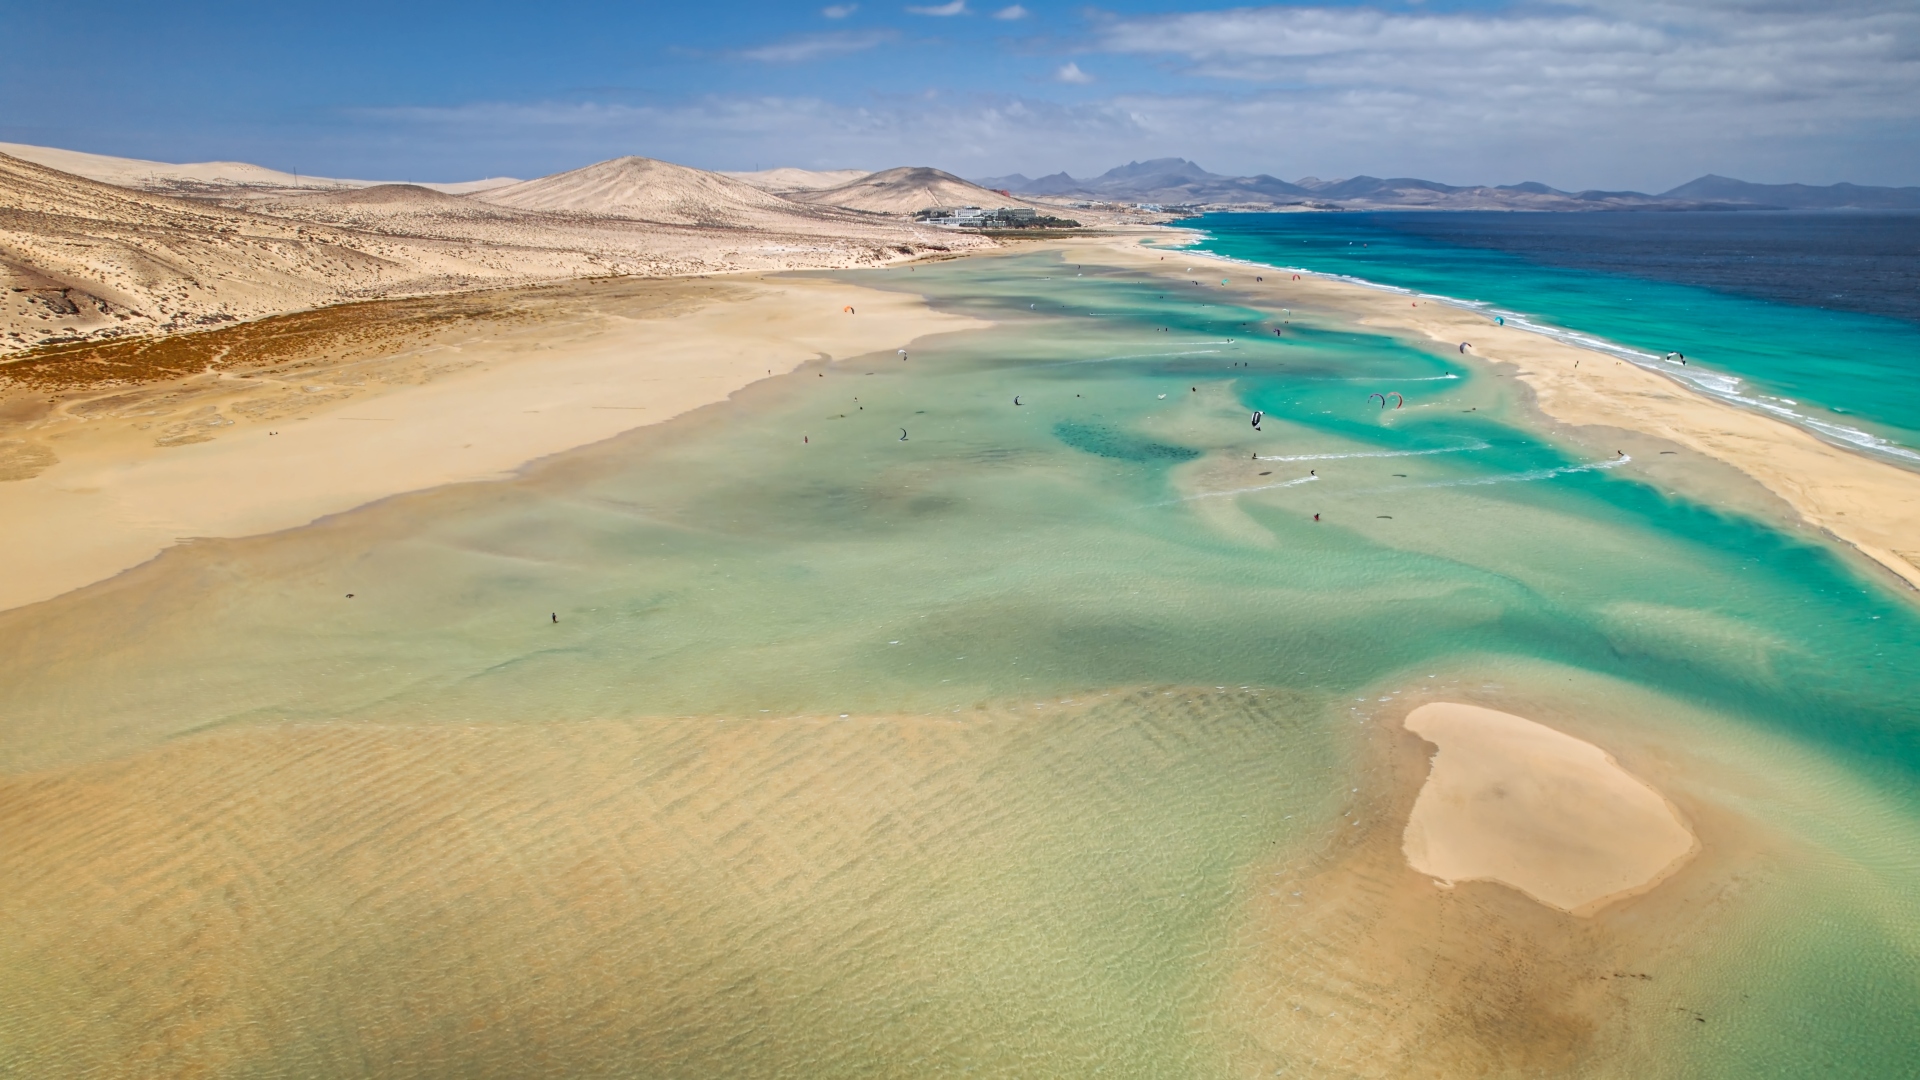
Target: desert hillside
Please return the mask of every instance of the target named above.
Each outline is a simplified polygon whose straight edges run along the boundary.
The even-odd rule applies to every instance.
[[[723,174],[761,189],[778,194],[836,187],[870,175],[866,170],[854,169],[820,171],[789,167],[783,167],[752,172],[727,172]]]
[[[643,159],[622,159],[477,196],[458,197],[416,185],[346,185],[311,190],[217,187],[179,197],[115,186],[0,153],[0,354],[56,343],[135,334],[170,333],[351,300],[439,293],[597,275],[665,275],[875,265],[924,251],[991,245],[991,241],[784,200],[727,177]]]
[[[818,208],[800,205],[736,179],[719,174],[637,156],[629,156],[475,195],[478,201],[525,210],[555,211],[632,219],[665,224],[778,227],[805,221],[808,228],[822,220]]]
[[[357,188],[384,185],[385,181],[343,179],[295,174],[248,163],[223,161],[177,164],[88,153],[66,149],[0,142],[0,153],[108,184],[156,192],[195,195]],[[511,185],[520,181],[509,178],[488,179],[448,183],[421,183],[417,185],[452,194],[463,194]]]
[[[1016,204],[1014,200],[940,170],[926,167],[902,167],[874,173],[834,187],[790,193],[787,197],[795,201],[883,214],[910,215],[925,209],[948,208],[971,205],[989,208]],[[1017,205],[1032,205],[1023,201]]]

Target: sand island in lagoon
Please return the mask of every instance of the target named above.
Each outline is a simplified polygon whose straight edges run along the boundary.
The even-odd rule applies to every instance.
[[[1560,346],[1478,328],[1474,357],[1452,349],[1462,311],[1418,308],[1331,281],[1252,280],[1120,237],[883,270],[724,280],[733,301],[610,283],[611,297],[472,337],[415,343],[426,373],[347,356],[309,376],[338,398],[256,422],[239,404],[271,393],[230,384],[193,389],[234,425],[210,441],[153,450],[138,400],[103,408],[56,462],[0,495],[77,525],[37,536],[9,512],[8,548],[58,580],[3,614],[8,899],[6,1051],[21,1068],[543,1075],[886,1070],[1145,1075],[1743,1075],[1892,1067],[1918,1053],[1912,706],[1920,628],[1897,558],[1914,478],[1621,372],[1562,373]],[[776,315],[788,348],[719,346]],[[226,469],[258,469],[265,497],[234,498]]]

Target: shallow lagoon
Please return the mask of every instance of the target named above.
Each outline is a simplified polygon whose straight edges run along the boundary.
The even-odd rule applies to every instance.
[[[1260,951],[1290,931],[1258,903],[1267,879],[1310,877],[1395,834],[1392,718],[1415,701],[1449,693],[1565,724],[1730,822],[1719,835],[1764,835],[1685,885],[1721,905],[1658,956],[1658,989],[1587,1011],[1609,1019],[1543,1059],[1500,1058],[1501,1033],[1475,1035],[1460,1062],[1679,1075],[1872,1071],[1911,1058],[1920,994],[1914,685],[1920,683],[1920,618],[1864,564],[1762,519],[1673,494],[1619,455],[1538,436],[1508,382],[1450,357],[1302,313],[1169,292],[1141,276],[1034,254],[941,263],[883,279],[1002,322],[997,329],[809,367],[689,417],[533,466],[518,480],[409,495],[277,537],[191,544],[107,585],[0,617],[6,767],[39,778],[100,774],[160,753],[222,792],[238,767],[189,752],[263,731],[287,770],[244,785],[252,801],[323,778],[368,815],[354,841],[386,856],[355,873],[396,873],[428,826],[366,810],[428,769],[437,813],[495,831],[517,891],[409,882],[401,893],[432,898],[329,951],[314,923],[290,914],[260,940],[236,931],[231,966],[261,969],[261,1001],[281,1002],[300,979],[387,987],[341,1016],[275,1009],[273,1049],[229,1052],[262,1074],[329,1062],[351,1036],[377,1061],[525,1075],[534,1065],[640,1072],[1062,1071],[1374,1073],[1363,1006],[1298,1029],[1333,977],[1374,939],[1318,932],[1287,966]],[[368,1035],[381,1002],[444,993],[449,1025],[486,1013],[498,1034],[423,1046]],[[546,850],[615,847],[634,831],[599,920],[571,918],[578,882],[535,873]],[[86,996],[88,950],[19,946],[5,962],[29,985]],[[113,1057],[134,1027],[53,1037],[48,1013],[10,1008],[9,1044]],[[540,941],[575,959],[531,989],[514,957]],[[460,935],[476,943],[434,977],[395,975]],[[267,864],[310,854],[284,827],[249,844]],[[600,1026],[581,1036],[563,1005],[570,985]],[[309,882],[277,905],[333,913]],[[356,739],[350,752],[300,749],[310,732]],[[386,762],[371,790],[341,754]]]

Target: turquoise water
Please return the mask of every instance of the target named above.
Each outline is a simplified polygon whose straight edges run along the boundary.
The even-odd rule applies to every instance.
[[[845,854],[831,899],[789,909],[742,895],[731,858],[686,856],[690,915],[625,929],[618,949],[639,986],[681,941],[748,940],[764,950],[674,953],[674,971],[722,967],[765,998],[687,989],[655,1016],[707,1016],[662,1073],[858,1072],[922,1047],[928,1071],[1219,1075],[1235,1037],[1218,1004],[1263,859],[1298,867],[1327,856],[1369,779],[1354,702],[1457,694],[1544,718],[1625,713],[1679,753],[1740,760],[1778,794],[1748,809],[1795,839],[1717,900],[1658,992],[1715,1015],[1710,1041],[1649,1012],[1639,1054],[1659,1075],[1886,1074],[1914,1056],[1920,1001],[1920,787],[1920,612],[1868,565],[1810,537],[1673,493],[1636,461],[1541,438],[1508,387],[1449,356],[1297,311],[1285,338],[1259,332],[1276,317],[1221,293],[1204,305],[1128,270],[1067,267],[1046,252],[923,266],[910,283],[940,306],[999,320],[999,327],[803,369],[694,415],[533,466],[519,479],[408,495],[281,536],[187,546],[109,584],[0,617],[0,769],[40,776],[205,734],[350,723],[479,732],[622,724],[607,761],[583,751],[574,768],[620,812],[559,823],[625,850],[634,790],[660,815],[736,783],[787,829],[775,848]],[[732,771],[715,743],[739,721],[845,717],[890,733],[867,741],[782,727],[767,758]],[[820,799],[900,775],[899,793],[867,824],[834,832]],[[1080,707],[1098,709],[1013,741],[979,718]],[[887,725],[904,716],[953,722],[952,741],[925,753]],[[371,949],[328,977],[382,983],[394,961]],[[318,1017],[285,1037],[291,1046],[345,1039]],[[583,1061],[590,1048],[561,1038],[544,1061]],[[428,760],[436,776],[462,768],[451,748]],[[488,812],[450,814],[519,837]],[[1405,407],[1382,410],[1369,394],[1398,391]],[[235,842],[262,863],[269,843]]]
[[[1897,318],[1762,300],[1737,293],[1639,276],[1566,266],[1489,246],[1470,246],[1422,233],[1417,217],[1389,214],[1220,214],[1193,220],[1206,250],[1259,263],[1342,275],[1475,303],[1531,324],[1565,330],[1627,347],[1639,360],[1690,382],[1697,388],[1796,421],[1838,442],[1868,449],[1908,467],[1920,466],[1920,326]],[[1649,246],[1662,247],[1661,228],[1673,215],[1574,215],[1585,232],[1598,219],[1627,235],[1646,234]],[[1687,366],[1659,361],[1672,350],[1686,354]],[[1792,265],[1770,267],[1776,276],[1795,272]]]

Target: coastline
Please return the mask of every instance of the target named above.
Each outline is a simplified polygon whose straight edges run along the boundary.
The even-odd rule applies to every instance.
[[[293,528],[397,494],[455,483],[501,478],[531,462],[722,401],[742,387],[814,362],[900,348],[921,337],[989,325],[972,318],[933,311],[921,297],[826,279],[743,276],[593,280],[498,293],[484,300],[504,316],[490,319],[470,295],[445,300],[461,307],[459,318],[367,348],[328,343],[275,364],[241,364],[180,379],[49,391],[16,385],[0,396],[0,478],[0,558],[12,570],[0,584],[0,610],[20,607],[107,579],[192,538],[258,535]]]
[[[1473,347],[1462,359],[1512,368],[1508,373],[1528,386],[1540,411],[1552,420],[1571,426],[1620,428],[1666,440],[1739,470],[1788,504],[1803,521],[1846,543],[1914,589],[1920,591],[1920,475],[1828,443],[1792,424],[1707,398],[1673,379],[1609,355],[1515,326],[1500,326],[1473,310],[1304,271],[1299,279],[1231,286],[1227,291],[1252,306],[1309,305],[1355,319],[1361,326],[1407,334],[1452,347],[1465,340]],[[1094,239],[1098,249],[1121,256],[1129,264],[1186,281],[1143,244],[1148,233]],[[1247,270],[1250,265],[1207,252],[1180,251],[1184,259],[1209,260]]]
[[[925,335],[986,327],[981,320],[933,311],[919,294],[819,278],[728,275],[694,278],[615,278],[503,291],[476,304],[472,294],[443,300],[465,306],[459,317],[403,340],[337,356],[293,354],[285,364],[242,366],[144,385],[54,390],[17,386],[0,393],[1,560],[20,569],[0,585],[0,611],[34,603],[111,577],[192,538],[257,535],[292,528],[403,492],[503,477],[531,462],[677,416],[808,362],[899,348]],[[1312,306],[1371,328],[1448,344],[1472,341],[1471,357],[1525,382],[1544,416],[1569,426],[1630,430],[1688,448],[1750,477],[1806,523],[1851,546],[1913,588],[1920,589],[1920,475],[1826,442],[1789,423],[1711,399],[1660,373],[1523,327],[1497,326],[1475,310],[1328,276],[1302,273],[1300,280],[1236,284],[1225,291],[1251,306]],[[1080,261],[1111,260],[1186,281],[1143,243],[1167,230],[1131,227],[1082,238],[1038,241]],[[1181,251],[1183,258],[1248,266],[1212,253]]]

